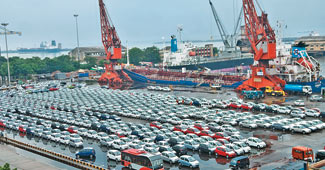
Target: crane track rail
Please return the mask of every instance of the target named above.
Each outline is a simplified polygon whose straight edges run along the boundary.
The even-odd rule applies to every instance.
[[[21,142],[7,137],[0,137],[0,141],[11,145],[30,152],[40,155],[59,162],[81,169],[86,170],[108,170],[108,169],[100,167],[84,161],[73,158],[68,156],[45,149]]]

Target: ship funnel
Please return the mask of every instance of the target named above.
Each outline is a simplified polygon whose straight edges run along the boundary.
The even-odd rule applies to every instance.
[[[177,44],[177,39],[175,35],[172,35],[171,38],[171,52],[177,52],[178,49]]]

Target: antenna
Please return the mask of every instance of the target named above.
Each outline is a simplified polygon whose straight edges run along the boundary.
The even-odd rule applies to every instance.
[[[179,33],[179,37],[181,43],[182,42],[182,38],[183,24],[182,26],[181,24],[177,26],[177,32]]]

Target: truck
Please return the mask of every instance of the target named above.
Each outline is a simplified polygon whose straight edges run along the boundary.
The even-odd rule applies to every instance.
[[[274,87],[267,86],[265,89],[265,94],[269,95],[270,96],[285,96],[285,92],[280,88],[276,87],[272,88]]]
[[[243,95],[245,99],[253,99],[253,100],[257,99],[264,98],[264,94],[263,91],[256,90],[252,90],[248,91],[243,90],[241,94]]]
[[[307,85],[303,85],[291,84],[286,84],[284,88],[285,91],[289,93],[295,94],[299,94],[310,95],[312,94],[312,87]]]

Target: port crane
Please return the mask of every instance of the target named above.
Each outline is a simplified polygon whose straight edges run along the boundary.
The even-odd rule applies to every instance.
[[[254,0],[243,0],[243,4],[246,36],[247,36],[251,44],[252,51],[254,55],[255,64],[251,66],[252,73],[250,78],[237,88],[238,91],[256,89],[258,90],[267,87],[267,86],[272,87],[275,89],[281,89],[285,86],[285,81],[274,75],[268,74],[267,70],[271,68],[269,61],[276,58],[276,37],[274,31],[271,27],[268,20],[267,15],[262,9],[262,15],[258,17],[256,9],[254,5]]]
[[[98,80],[100,85],[109,85],[109,88],[116,89],[127,89],[132,86],[133,82],[131,78],[123,71],[123,66],[118,62],[122,57],[122,47],[121,42],[117,34],[116,30],[104,4],[103,0],[99,0],[100,17],[101,27],[102,41],[106,54],[105,71]]]
[[[237,46],[236,40],[238,36],[238,31],[242,20],[243,12],[243,7],[241,10],[234,29],[234,33],[230,35],[225,28],[225,27],[220,18],[211,0],[209,0],[209,3],[211,7],[214,18],[221,36],[221,38],[225,47],[225,51],[229,51],[228,52],[237,50],[236,49],[236,44]]]

